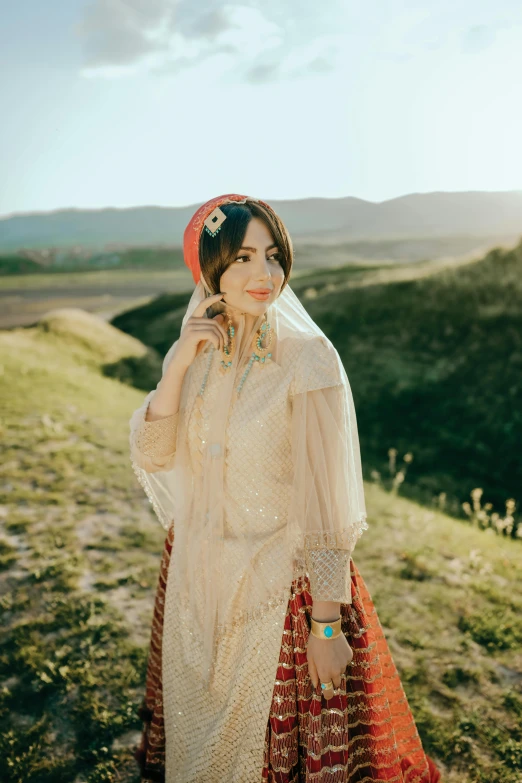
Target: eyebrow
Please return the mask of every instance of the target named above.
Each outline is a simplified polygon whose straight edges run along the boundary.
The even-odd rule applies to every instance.
[[[240,250],[247,250],[255,253],[256,252],[257,252],[256,248],[250,247],[241,247]],[[266,250],[269,250],[273,248],[278,248],[278,245],[276,244],[272,244],[268,246],[267,246]]]

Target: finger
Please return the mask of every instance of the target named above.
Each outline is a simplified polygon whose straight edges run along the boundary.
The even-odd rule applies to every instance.
[[[321,688],[322,694],[325,698],[327,700],[331,699],[334,695],[334,691],[331,685],[328,688],[324,689]]]
[[[216,344],[218,349],[221,349],[224,343],[225,339],[218,325],[213,323],[213,321],[208,319],[203,319],[203,322],[197,322],[190,324],[190,331],[196,333],[200,332],[203,335],[198,338],[201,339],[211,339],[214,343],[214,335],[217,340]]]
[[[326,698],[330,698],[333,694],[333,688],[330,684],[329,688],[323,689],[322,685],[328,682],[333,679],[330,675],[330,673],[323,669],[322,671],[319,667],[318,672],[319,684],[319,688],[321,692]]]
[[[193,316],[199,317],[203,316],[206,311],[210,305],[218,301],[223,298],[223,293],[218,293],[205,298],[201,301],[196,307],[193,312]]]
[[[198,353],[203,350],[205,341],[210,341],[214,345],[217,350],[221,350],[221,335],[214,330],[204,329],[200,329],[196,328],[191,330],[193,333],[196,340],[198,341],[197,352]]]
[[[229,340],[226,333],[221,326],[212,319],[202,319],[206,322],[206,326],[215,331],[219,335],[220,343],[223,345]]]
[[[342,677],[340,686],[336,687],[334,690],[334,695],[342,695],[340,694],[346,695],[346,686],[345,681]]]
[[[210,319],[205,317],[195,319],[193,315],[187,323],[187,327],[192,327],[198,325],[205,327],[216,327],[219,331],[224,343],[228,341],[228,332],[215,320],[222,314],[218,314],[218,315]]]

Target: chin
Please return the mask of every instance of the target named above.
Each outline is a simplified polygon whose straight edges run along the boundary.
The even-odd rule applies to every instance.
[[[252,315],[257,316],[262,313],[266,311],[270,305],[272,300],[258,301],[252,300],[254,301],[249,301],[247,305],[245,305],[245,311],[250,313]],[[247,293],[248,299],[251,299]]]

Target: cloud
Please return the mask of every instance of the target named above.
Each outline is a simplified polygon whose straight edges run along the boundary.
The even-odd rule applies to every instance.
[[[92,0],[76,30],[83,40],[85,60],[83,76],[115,78],[144,70],[166,75],[196,66],[213,57],[223,57],[222,67],[234,72],[234,77],[253,84],[269,83],[284,78],[300,77],[305,73],[320,74],[333,69],[331,55],[322,43],[324,34],[319,21],[303,11],[313,0],[302,0],[304,5],[297,17],[287,8],[258,0],[229,0],[225,4],[220,0],[112,0]]]
[[[509,26],[509,24],[500,21],[490,24],[481,24],[472,26],[463,32],[462,41],[462,51],[466,53],[474,53],[482,51],[490,47],[495,42],[498,31]]]
[[[226,31],[233,28],[234,24],[223,8],[218,8],[212,9],[206,12],[203,10],[196,14],[191,19],[191,13],[195,6],[183,8],[179,17],[180,27],[180,31],[185,38],[204,38],[213,40]]]
[[[458,51],[465,54],[475,54],[487,49],[498,42],[499,35],[519,24],[522,19],[522,11],[514,8],[509,20],[499,14],[498,3],[476,2],[472,5],[457,7],[453,0],[441,0],[436,4],[422,3],[406,12],[397,12],[385,20],[385,27],[373,28],[372,36],[379,59],[389,60],[398,64],[407,63],[425,55],[448,53]]]
[[[94,0],[85,10],[83,18],[76,27],[76,31],[83,40],[86,67],[93,67],[111,65],[121,66],[133,63],[152,52],[157,51],[165,46],[158,32],[165,23],[165,19],[172,10],[169,3],[164,0]]]
[[[308,66],[308,70],[314,72],[320,73],[324,72],[328,72],[334,70],[334,63],[327,57],[323,55],[320,55],[311,60]]]
[[[180,50],[183,39],[188,43],[199,41],[206,44],[206,56],[221,48],[212,44],[224,33],[234,28],[235,24],[229,17],[226,10],[217,3],[198,0],[176,2],[172,0],[94,0],[85,9],[84,16],[75,28],[83,43],[86,68],[93,69],[114,66],[133,66],[152,55],[176,55],[179,62],[184,61],[191,62],[193,58]]]
[[[263,62],[248,69],[246,73],[246,79],[251,83],[256,84],[260,84],[268,82],[273,82],[279,74],[280,65],[279,61],[273,61],[271,62]]]

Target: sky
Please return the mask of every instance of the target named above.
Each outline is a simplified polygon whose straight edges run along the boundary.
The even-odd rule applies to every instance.
[[[378,0],[369,3],[351,0],[229,0],[15,0],[0,0],[0,97],[3,117],[0,126],[0,216],[76,208],[194,205],[223,193],[237,192],[268,200],[350,196],[378,202],[410,193],[438,191],[515,190],[522,189],[522,102],[519,97],[522,72],[522,3],[518,0]]]

